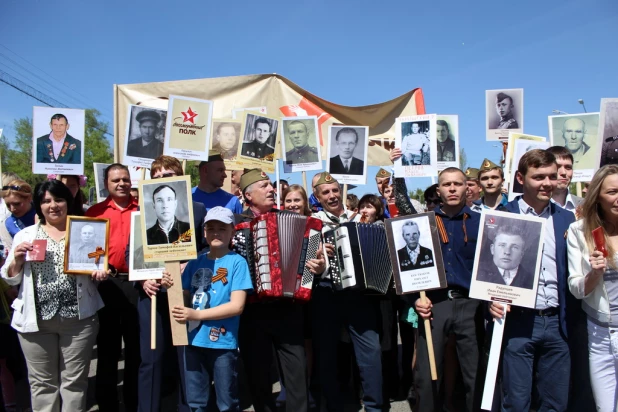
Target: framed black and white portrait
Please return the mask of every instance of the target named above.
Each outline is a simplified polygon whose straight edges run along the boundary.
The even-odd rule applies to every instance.
[[[532,216],[485,209],[482,213],[470,291],[470,297],[488,301],[495,301],[523,307],[534,308],[536,304],[536,295],[541,264],[543,245],[543,236],[546,220],[541,218]]]
[[[435,148],[437,159],[438,169],[442,170],[449,167],[459,167],[459,115],[437,115],[436,126],[436,144]]]
[[[140,212],[131,212],[131,233],[130,244],[129,277],[129,281],[137,281],[153,279],[161,279],[165,266],[165,262],[144,262],[144,254],[141,225]]]
[[[167,120],[167,111],[165,110],[134,105],[129,105],[127,119],[125,143],[123,161],[124,165],[149,168],[153,160],[163,154],[164,146],[165,129]]]
[[[109,219],[72,216],[68,216],[66,233],[65,250],[64,271],[69,274],[79,274],[90,275],[93,271],[100,270],[107,271],[108,267],[109,245]]]
[[[573,173],[572,182],[590,181],[599,166],[599,141],[598,137],[599,113],[586,113],[562,115],[550,116],[548,117],[550,141],[552,145],[562,146],[568,149],[573,156]]]
[[[500,90],[486,90],[486,138],[488,141],[501,140],[508,140],[509,132],[522,133],[524,121],[524,96],[523,89],[504,89]]]
[[[601,146],[600,151],[600,163],[599,168],[607,164],[618,164],[618,98],[601,98],[600,120],[598,130],[598,140]]]
[[[322,170],[322,163],[321,148],[319,144],[319,130],[318,121],[316,116],[302,116],[298,117],[286,117],[282,118],[282,139],[281,137],[284,171],[285,173],[289,173],[301,171]]]
[[[429,212],[408,216],[404,216],[386,220],[386,229],[397,294],[403,294],[443,288],[447,286],[442,256],[434,212]]]
[[[85,110],[64,108],[40,107],[34,106],[33,111],[32,129],[33,133],[32,156],[32,172],[38,174],[84,175],[84,169],[85,114]]]
[[[144,262],[189,260],[196,258],[196,240],[192,204],[190,176],[178,176],[168,178],[139,181],[139,199],[144,252]]]
[[[342,184],[366,184],[367,163],[368,149],[368,127],[364,126],[330,126],[328,136],[327,171]]]
[[[242,124],[240,120],[236,119],[214,119],[211,130],[212,130],[212,135],[210,141],[212,150],[220,153],[228,170],[238,170],[236,166],[236,161],[238,154],[238,149],[241,142],[241,130]]]
[[[395,161],[395,171],[397,176],[406,177],[426,177],[437,176],[438,169],[436,136],[437,116],[433,114],[397,118],[395,125],[396,130],[395,147],[401,148],[402,154],[401,158]]]
[[[242,142],[239,146],[238,151],[238,157],[243,167],[260,167],[264,171],[268,173],[274,173],[275,152],[277,143],[279,137],[280,119],[255,112],[243,112],[242,129],[241,127]]]

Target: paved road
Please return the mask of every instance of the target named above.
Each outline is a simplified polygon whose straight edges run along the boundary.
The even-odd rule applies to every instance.
[[[93,359],[90,366],[89,376],[88,401],[88,411],[97,411],[99,410],[94,397],[94,387],[96,371],[96,365],[97,361],[96,356],[96,347],[95,347]],[[408,402],[404,400],[391,403],[391,412],[408,412],[411,410]],[[162,412],[175,412],[175,396],[170,396],[163,400]],[[359,404],[356,405],[352,402],[348,402],[344,411],[345,412],[356,412],[362,410]],[[280,390],[280,385],[277,383],[273,385],[273,393],[278,394]],[[121,396],[122,390],[121,391],[122,382],[119,378],[118,389],[119,387],[119,396]],[[121,361],[119,365],[119,369],[124,368],[124,361]],[[253,411],[254,409],[250,406],[243,411]],[[122,407],[119,412],[125,412]],[[279,411],[284,412],[284,407]]]

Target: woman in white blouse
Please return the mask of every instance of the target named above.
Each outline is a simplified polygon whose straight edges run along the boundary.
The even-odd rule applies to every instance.
[[[93,272],[91,276],[77,276],[64,273],[65,238],[67,214],[73,200],[71,191],[61,181],[53,180],[44,182],[35,188],[34,205],[40,222],[17,233],[7,260],[0,272],[3,279],[10,285],[20,285],[18,297],[13,302],[14,313],[11,324],[18,332],[21,345],[27,362],[32,398],[32,408],[36,411],[85,411],[88,373],[93,348],[98,330],[97,312],[103,305],[94,281],[107,279],[107,274],[102,271]],[[33,250],[32,243],[36,238],[48,241],[44,261],[27,261],[27,252]]]
[[[618,369],[618,184],[618,165],[607,165],[598,170],[590,184],[587,195],[581,206],[582,218],[571,225],[568,232],[569,287],[572,294],[577,298],[582,300],[582,307],[588,317],[588,329],[590,374],[593,392],[598,412],[615,412],[618,408],[617,393],[616,389]],[[607,251],[606,258],[594,242],[592,231],[599,227],[603,227],[605,246]]]

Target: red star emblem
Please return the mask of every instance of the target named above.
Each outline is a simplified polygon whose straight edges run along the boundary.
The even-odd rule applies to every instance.
[[[189,107],[187,111],[186,112],[182,112],[180,113],[184,116],[183,123],[189,122],[193,124],[194,124],[194,118],[199,115],[196,113]]]

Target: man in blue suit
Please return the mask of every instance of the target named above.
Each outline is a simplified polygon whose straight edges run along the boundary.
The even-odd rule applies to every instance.
[[[37,152],[36,163],[52,163],[81,164],[81,142],[67,133],[70,126],[65,115],[61,114],[54,114],[50,121],[51,132],[42,136],[37,138]]]
[[[506,209],[512,213],[519,213],[545,218],[546,222],[543,238],[543,251],[535,309],[507,307],[508,317],[504,331],[502,377],[503,398],[502,411],[519,411],[530,410],[533,379],[535,375],[540,404],[539,410],[566,411],[568,402],[570,370],[570,356],[567,341],[567,329],[568,297],[567,248],[565,234],[569,226],[575,219],[573,214],[550,201],[558,182],[558,169],[555,156],[547,150],[536,150],[528,151],[519,162],[516,178],[523,187],[523,195],[508,203]],[[504,313],[501,303],[491,303],[489,310],[494,318],[502,317]]]

